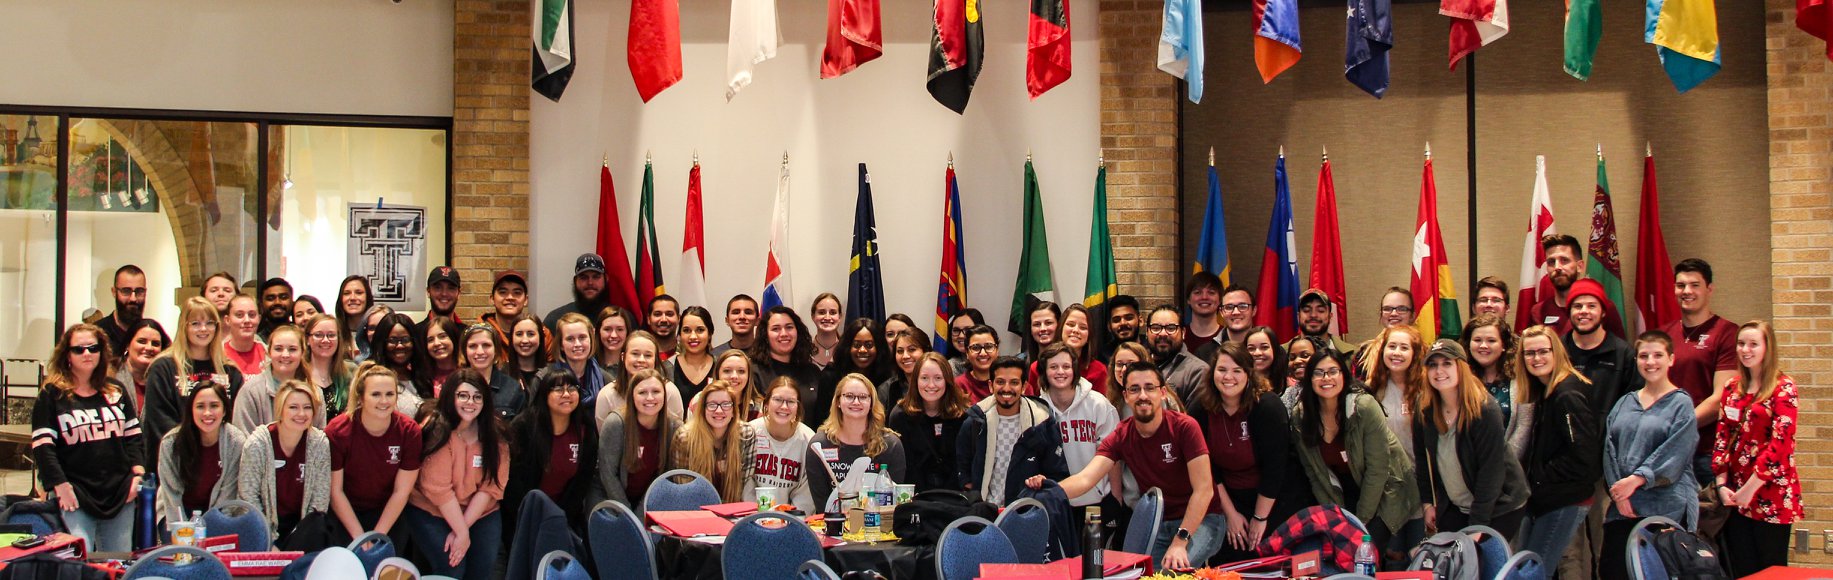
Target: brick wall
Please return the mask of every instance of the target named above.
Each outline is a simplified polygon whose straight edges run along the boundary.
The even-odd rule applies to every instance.
[[[1814,531],[1810,555],[1791,554],[1792,561],[1833,562],[1820,530],[1833,529],[1833,401],[1826,400],[1833,378],[1833,302],[1833,156],[1828,145],[1833,142],[1833,123],[1828,114],[1833,101],[1833,76],[1823,43],[1795,28],[1793,0],[1767,0],[1767,52],[1773,300],[1773,321],[1781,348],[1782,368],[1798,383],[1801,406],[1797,434],[1797,458],[1809,519],[1795,527]]]
[[[1152,0],[1101,0],[1099,4],[1101,145],[1108,164],[1109,217],[1120,291],[1136,296],[1145,307],[1172,300],[1181,284],[1179,259],[1177,161],[1178,130],[1177,101],[1181,93],[1177,79],[1158,70],[1155,64],[1164,4]]]
[[[488,309],[488,286],[495,271],[507,269],[527,270],[529,262],[529,101],[531,20],[526,0],[460,0],[456,3],[454,45],[454,88],[452,244],[454,265],[467,285],[460,302],[460,315],[470,320]]]

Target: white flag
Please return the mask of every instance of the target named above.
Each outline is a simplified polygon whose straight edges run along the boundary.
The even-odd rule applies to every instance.
[[[728,46],[728,84],[726,97],[729,102],[743,88],[751,83],[754,66],[775,57],[779,46],[782,42],[778,22],[775,0],[732,0]]]
[[[1538,302],[1552,296],[1551,282],[1547,277],[1544,252],[1541,240],[1546,236],[1556,234],[1547,180],[1544,156],[1536,156],[1536,176],[1527,230],[1525,234],[1522,265],[1515,307],[1517,311],[1516,329],[1517,333],[1530,323],[1530,312]]]

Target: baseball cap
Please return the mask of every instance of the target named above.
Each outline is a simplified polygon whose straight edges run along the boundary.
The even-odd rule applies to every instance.
[[[1465,349],[1456,341],[1449,339],[1440,339],[1435,341],[1429,350],[1426,358],[1429,360],[1433,357],[1438,356],[1446,356],[1454,358],[1458,360],[1468,362],[1468,358]]]
[[[1316,301],[1324,304],[1329,305],[1331,301],[1327,293],[1320,289],[1316,288],[1311,288],[1304,291],[1300,296],[1298,300],[1298,306],[1301,308],[1311,301]]]
[[[447,282],[455,286],[460,286],[460,278],[458,273],[453,267],[441,265],[430,270],[427,280],[426,286],[430,288],[438,282]]]
[[[505,270],[495,273],[492,289],[493,291],[507,281],[513,281],[527,288],[527,284],[525,276],[521,272],[514,270]]]
[[[586,272],[596,272],[602,274],[606,273],[604,261],[597,253],[583,253],[576,259],[575,268],[575,277]]]

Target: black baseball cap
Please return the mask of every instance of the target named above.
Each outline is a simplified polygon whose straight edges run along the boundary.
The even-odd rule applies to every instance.
[[[605,265],[602,257],[595,253],[586,253],[581,255],[576,259],[575,270],[575,276],[588,272],[596,272],[602,275],[606,273]]]
[[[439,266],[432,269],[429,273],[426,285],[429,288],[440,282],[448,282],[456,287],[461,285],[459,274],[456,269],[449,266]]]

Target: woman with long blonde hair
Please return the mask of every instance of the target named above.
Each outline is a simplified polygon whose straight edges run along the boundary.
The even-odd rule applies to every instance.
[[[275,545],[281,549],[323,549],[322,545],[298,545],[307,543],[318,544],[319,534],[301,533],[301,539],[289,542],[289,536],[305,517],[313,513],[326,513],[330,508],[331,451],[329,441],[322,430],[312,426],[313,417],[322,412],[324,403],[318,390],[301,381],[286,381],[276,390],[274,422],[250,433],[242,451],[238,488],[239,498],[259,507],[275,538]]]
[[[729,349],[713,357],[713,376],[718,380],[725,381],[734,392],[738,416],[741,420],[750,421],[762,416],[765,412],[766,404],[762,386],[753,384],[750,358],[742,349]]]
[[[1428,389],[1415,394],[1411,445],[1414,451],[1416,474],[1427,529],[1460,530],[1469,525],[1486,525],[1510,537],[1518,531],[1529,493],[1520,463],[1506,445],[1506,427],[1499,408],[1469,366],[1467,354],[1458,342],[1440,338],[1424,356]]]
[[[1738,373],[1724,390],[1712,459],[1717,495],[1724,504],[1736,508],[1722,532],[1734,576],[1741,577],[1774,566],[1788,565],[1788,530],[1803,517],[1802,491],[1794,459],[1798,397],[1795,382],[1780,370],[1775,331],[1767,321],[1755,320],[1740,326],[1735,346],[1739,364]]]
[[[671,464],[676,467],[691,470],[708,478],[726,502],[755,501],[755,490],[751,483],[754,470],[752,455],[757,442],[757,433],[739,418],[739,393],[726,381],[714,379],[701,391],[699,403],[676,438]]]
[[[891,478],[895,481],[905,481],[904,452],[900,437],[886,426],[886,412],[871,381],[862,375],[853,372],[841,378],[837,384],[827,417],[810,443],[805,465],[822,467],[811,470],[809,476],[814,499],[824,506],[832,505],[834,488],[848,477],[852,462],[861,457],[868,457],[870,466],[888,465]]]
[[[1554,330],[1542,324],[1523,330],[1518,345],[1515,382],[1520,386],[1520,403],[1534,403],[1531,431],[1521,461],[1531,490],[1518,547],[1540,554],[1564,554],[1578,527],[1584,523],[1595,488],[1602,475],[1600,425],[1589,402],[1590,382],[1571,365],[1562,343]]]
[[[108,376],[109,342],[104,330],[91,324],[75,324],[66,329],[56,345],[47,366],[48,373],[32,411],[32,452],[41,485],[50,491],[70,532],[100,551],[131,550],[135,501],[145,472],[147,443],[142,440],[142,427],[124,387]],[[216,311],[200,298],[193,299],[204,304],[212,315]],[[149,438],[157,445],[158,435]]]
[[[187,299],[181,310],[177,333],[167,350],[149,366],[143,416],[144,450],[149,456],[157,452],[160,439],[181,421],[186,395],[197,386],[208,383],[220,384],[226,388],[231,402],[238,395],[244,382],[244,376],[227,357],[223,348],[225,337],[222,321],[215,306],[201,296]]]

